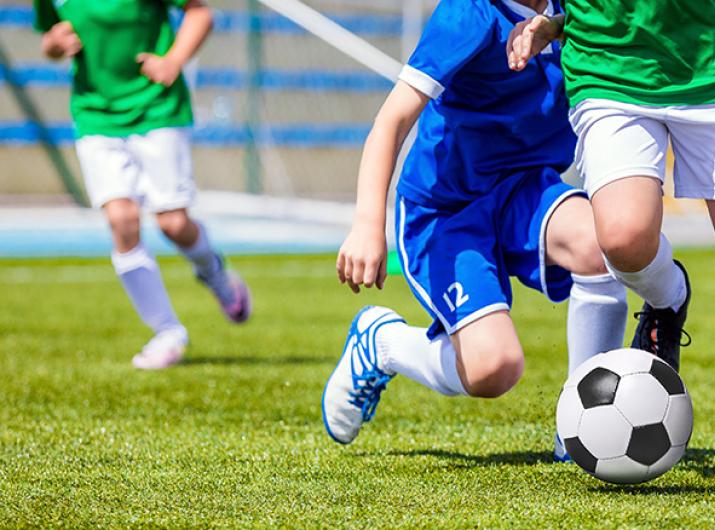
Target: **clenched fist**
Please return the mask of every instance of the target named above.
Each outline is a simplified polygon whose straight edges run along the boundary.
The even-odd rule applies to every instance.
[[[57,60],[74,56],[82,50],[82,44],[71,23],[67,21],[62,21],[52,26],[50,30],[43,35],[42,40],[42,49],[45,55],[53,59]]]
[[[136,56],[137,63],[141,64],[141,73],[154,82],[169,87],[174,84],[181,72],[181,64],[173,60],[168,56],[160,56],[149,53],[142,53]]]

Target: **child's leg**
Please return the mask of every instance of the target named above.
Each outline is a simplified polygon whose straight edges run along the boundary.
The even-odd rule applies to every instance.
[[[191,261],[198,279],[210,288],[218,300],[225,315],[234,322],[242,322],[248,318],[251,308],[248,289],[238,276],[227,273],[221,257],[211,245],[205,230],[201,225],[190,218],[187,209],[193,201],[195,190],[191,160],[190,131],[185,128],[162,128],[150,131],[143,135],[135,135],[129,138],[128,143],[132,156],[138,161],[141,168],[139,180],[142,193],[148,208],[157,213],[157,220],[164,234],[177,245],[178,250]]]
[[[376,335],[380,368],[389,373],[398,373],[444,395],[466,395],[491,398],[504,394],[516,384],[521,376],[524,364],[523,353],[511,319],[507,311],[499,311],[487,315],[458,330],[451,338],[444,333],[431,340],[427,337],[427,329],[408,326],[402,322],[383,326]]]
[[[443,394],[495,397],[504,393],[519,380],[523,366],[523,356],[508,313],[511,294],[508,274],[499,255],[494,218],[499,203],[491,195],[474,200],[460,212],[444,212],[403,199],[398,200],[398,244],[406,277],[419,301],[428,309],[436,322],[430,330],[407,326],[400,316],[386,308],[366,308],[357,315],[350,328],[342,355],[325,386],[322,403],[324,421],[328,434],[339,443],[350,443],[358,434],[363,424],[374,416],[383,389],[397,372]]]
[[[104,209],[110,225],[116,249],[112,252],[112,263],[128,295],[141,318],[156,334],[175,328],[183,329],[173,309],[164,285],[157,263],[140,241],[140,211],[137,203],[129,199],[114,199],[105,204]]]
[[[597,236],[609,269],[619,281],[630,288],[655,309],[671,308],[676,312],[686,299],[685,279],[681,270],[673,263],[670,245],[661,233],[663,211],[662,198],[662,184],[665,174],[665,162],[670,133],[659,110],[603,100],[586,100],[577,106],[571,116],[571,122],[579,138],[576,153],[577,165],[592,203]]]
[[[586,360],[594,355],[622,347],[627,315],[626,289],[607,272],[596,237],[592,210],[586,198],[578,196],[568,199],[558,206],[547,223],[547,265],[558,265],[572,272],[573,286],[570,293],[567,332],[569,359],[569,373]]]
[[[175,210],[157,213],[157,221],[164,235],[174,243],[179,251],[194,265],[195,272],[200,275],[211,276],[221,271],[220,263],[217,259],[217,254],[210,244],[204,227],[190,218],[186,209]]]
[[[690,297],[690,290],[685,269],[673,259],[671,245],[661,233],[662,217],[662,194],[661,185],[665,175],[665,161],[672,127],[667,121],[670,110],[666,108],[646,107],[603,100],[587,100],[577,105],[571,115],[571,122],[579,138],[576,153],[577,165],[585,180],[585,186],[591,198],[599,243],[606,257],[606,264],[613,275],[645,300],[632,346],[655,353],[677,369],[679,365],[680,343]],[[679,188],[676,180],[676,194]]]
[[[335,441],[345,444],[352,442],[358,434],[363,424],[371,419],[375,413],[382,392],[395,374],[399,373],[444,395],[471,395],[477,397],[497,397],[512,388],[520,378],[523,368],[523,354],[508,313],[503,310],[492,312],[462,327],[450,338],[443,332],[431,340],[427,329],[407,326],[401,317],[387,308],[369,307],[358,313],[351,326],[342,356],[326,384],[322,401],[323,419],[328,433]]]
[[[713,227],[715,228],[715,200],[708,200],[706,202]]]
[[[186,209],[173,210],[157,213],[157,220],[163,232],[171,241],[175,243],[178,249],[192,264],[197,278],[209,288],[217,298],[226,316],[235,323],[243,322],[248,318],[251,308],[250,294],[244,282],[234,273],[228,272],[224,266],[223,259],[210,242],[205,228],[202,224],[191,219]]]
[[[682,306],[686,298],[686,287],[684,274],[674,262],[670,245],[661,231],[663,211],[661,185],[659,180],[647,177],[631,177],[612,182],[596,192],[592,199],[598,239],[607,259],[609,268],[620,281],[633,290],[655,309],[670,308],[676,311]]]

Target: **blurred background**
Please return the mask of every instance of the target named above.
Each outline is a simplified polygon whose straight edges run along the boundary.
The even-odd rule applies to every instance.
[[[196,209],[227,252],[310,252],[335,250],[348,230],[361,147],[372,120],[392,84],[385,72],[360,60],[365,51],[339,33],[330,43],[299,25],[294,17],[256,0],[214,0],[209,3],[215,8],[214,33],[185,73],[193,92],[195,118],[194,153],[195,174],[200,190]],[[98,213],[86,210],[81,176],[72,145],[73,133],[68,109],[71,64],[47,62],[39,52],[39,35],[32,30],[32,1],[0,0],[0,256],[104,255],[110,248],[109,236]],[[308,0],[303,3],[368,43],[398,64],[407,59],[436,0]],[[668,218],[667,229],[678,244],[710,244],[713,233],[700,204],[667,199]],[[170,253],[151,221],[147,219],[145,237],[158,253]],[[273,2],[286,7],[288,2]]]

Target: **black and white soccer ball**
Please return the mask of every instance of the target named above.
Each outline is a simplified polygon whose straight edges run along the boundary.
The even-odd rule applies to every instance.
[[[565,383],[557,407],[557,430],[571,458],[582,468],[595,477],[611,483],[632,484],[648,481],[668,471],[682,458],[691,435],[693,426],[693,412],[691,399],[679,375],[666,363],[642,350],[623,348],[595,356],[578,367]]]

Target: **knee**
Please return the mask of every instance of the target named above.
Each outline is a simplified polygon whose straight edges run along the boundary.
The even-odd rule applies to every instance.
[[[469,356],[474,360],[463,368],[463,384],[467,393],[472,397],[491,398],[499,397],[513,388],[518,382],[523,374],[524,364],[524,358],[521,350],[505,350],[487,355],[479,355]]]
[[[159,215],[157,218],[158,223],[163,233],[170,239],[174,241],[182,238],[182,237],[190,227],[191,222],[188,216],[183,212],[167,212]]]
[[[133,238],[138,237],[140,226],[140,214],[137,206],[131,203],[125,204],[116,204],[106,209],[107,217],[112,231],[115,236],[124,239]]]
[[[603,252],[614,265],[639,270],[646,266],[652,259],[657,251],[659,242],[659,230],[649,226],[640,226],[636,223],[629,223],[625,220],[610,222],[599,228],[598,235],[599,244]]]

